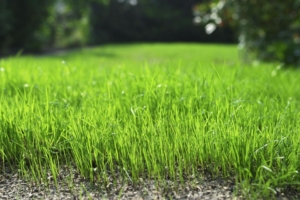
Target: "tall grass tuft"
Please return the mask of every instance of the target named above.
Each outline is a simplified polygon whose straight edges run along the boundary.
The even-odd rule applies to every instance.
[[[238,62],[236,49],[232,46],[175,44],[171,45],[160,44],[152,45],[141,44],[139,45],[114,45],[82,50],[63,55],[40,57],[29,56],[1,59],[0,64],[0,157],[2,164],[18,170],[24,175],[29,174],[39,181],[49,170],[56,181],[59,169],[64,165],[72,165],[84,176],[93,181],[102,181],[109,175],[137,183],[140,177],[159,180],[180,178],[183,182],[188,176],[204,176],[209,173],[215,177],[234,178],[237,182],[267,194],[279,188],[293,187],[299,189],[299,166],[300,120],[299,108],[300,99],[299,70],[283,70],[273,65],[261,64],[257,67],[245,66]]]

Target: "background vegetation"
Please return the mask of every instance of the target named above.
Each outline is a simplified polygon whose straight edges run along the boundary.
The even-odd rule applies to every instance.
[[[245,58],[249,60],[258,59],[256,60],[271,61],[276,60],[289,65],[293,64],[299,66],[300,62],[300,0],[274,1],[274,2],[250,0],[248,1],[236,0],[216,0],[214,1],[209,1],[198,5],[198,17],[203,20],[204,23],[209,23],[211,26],[216,25],[223,26],[224,24],[230,24],[237,32],[239,36],[239,47],[244,50]]]
[[[288,65],[299,65],[300,49],[300,15],[300,0],[279,1],[273,2],[251,0],[247,1],[237,0],[162,0],[158,1],[150,0],[59,0],[43,2],[35,0],[29,0],[24,3],[18,1],[0,0],[0,23],[1,27],[0,36],[1,41],[0,48],[0,54],[15,52],[20,50],[31,51],[39,51],[44,49],[74,47],[104,43],[137,42],[172,42],[176,41],[193,42],[213,42],[232,43],[239,41],[240,47],[244,50],[248,60],[278,61]]]
[[[28,0],[30,1],[7,0],[0,0],[0,41],[0,52],[4,53],[10,50],[17,51],[21,49],[32,50],[39,50],[46,39],[47,41],[47,35],[43,31],[43,26],[47,20],[49,14],[48,10],[52,3],[50,1]]]

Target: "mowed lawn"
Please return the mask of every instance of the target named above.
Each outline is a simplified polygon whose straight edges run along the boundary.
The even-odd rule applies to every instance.
[[[188,176],[201,177],[209,174],[218,177],[233,179],[244,187],[266,195],[273,195],[279,188],[299,190],[300,179],[298,171],[300,166],[300,70],[284,69],[277,64],[265,64],[247,65],[239,61],[237,46],[192,44],[133,44],[131,45],[110,45],[73,51],[61,54],[44,56],[25,56],[4,58],[0,59],[0,162],[3,167],[10,167],[24,175],[28,174],[36,180],[46,177],[47,171],[51,172],[55,180],[60,167],[66,165],[75,167],[82,175],[95,182],[105,180],[106,176],[116,173],[115,179],[122,178],[137,184],[142,178],[159,180],[178,179],[183,183]]]

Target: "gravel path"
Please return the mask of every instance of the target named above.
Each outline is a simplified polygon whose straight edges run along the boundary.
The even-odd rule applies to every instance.
[[[53,179],[49,174],[47,184],[42,182],[39,184],[22,179],[16,174],[10,173],[0,174],[0,200],[29,199],[35,199],[56,200],[60,199],[64,200],[73,199],[71,200],[84,199],[135,199],[139,200],[143,199],[147,200],[158,199],[201,199],[205,200],[216,199],[246,199],[239,195],[234,195],[235,185],[233,181],[219,179],[203,178],[198,181],[188,181],[184,184],[178,185],[171,181],[165,181],[164,186],[157,186],[153,180],[141,180],[142,184],[135,186],[131,184],[118,182],[114,184],[108,184],[104,186],[91,185],[88,181],[81,177],[74,171],[72,173],[61,170],[58,179],[58,187],[55,187]],[[300,196],[292,195],[280,195],[275,199],[300,199]]]

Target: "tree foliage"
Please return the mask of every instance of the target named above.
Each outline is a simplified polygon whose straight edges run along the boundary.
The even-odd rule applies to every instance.
[[[47,22],[47,28],[49,32],[48,37],[48,47],[63,48],[68,47],[72,47],[81,46],[87,43],[89,39],[88,38],[89,33],[88,14],[88,4],[81,0],[56,0],[53,5],[50,9],[50,15]]]
[[[113,42],[165,41],[212,42],[224,42],[226,43],[235,42],[232,31],[226,27],[219,29],[210,35],[205,34],[205,29],[197,27],[193,21],[193,9],[194,5],[204,0],[94,0],[29,0],[25,1],[13,0],[0,0],[0,53],[11,52],[15,52],[21,49],[28,51],[38,51],[45,48],[59,48],[79,46],[87,44],[95,44]]]
[[[100,3],[94,0],[91,4],[91,32],[93,41],[97,43],[110,42],[152,41],[191,41],[214,42],[235,42],[229,29],[221,29],[217,31],[212,35],[206,35],[204,30],[196,26],[193,22],[193,18],[192,9],[194,5],[202,1],[203,0],[188,0],[184,1],[180,0],[111,0],[106,4]]]
[[[204,23],[208,24],[212,23],[220,26],[227,23],[234,27],[238,30],[240,47],[245,50],[245,55],[250,55],[250,58],[266,61],[278,61],[288,65],[300,65],[300,0],[296,0],[274,1],[270,2],[266,0],[213,0],[208,2],[205,4],[199,5],[198,10],[199,15]]]
[[[9,47],[12,49],[18,50],[22,48],[26,48],[30,50],[35,50],[41,48],[41,42],[42,38],[40,34],[41,29],[43,24],[45,20],[48,16],[48,7],[51,3],[51,1],[29,0],[24,1],[14,0],[0,0],[0,27],[1,25],[0,33],[0,37],[2,44],[0,44],[0,48],[3,50]]]

